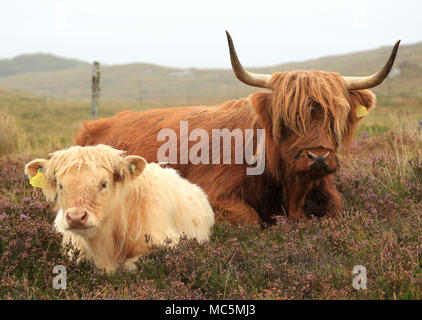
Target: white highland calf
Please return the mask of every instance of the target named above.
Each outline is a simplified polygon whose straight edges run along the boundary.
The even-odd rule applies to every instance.
[[[134,262],[142,255],[147,253],[151,245],[177,244],[181,236],[208,242],[214,220],[214,214],[205,194],[199,187],[182,178],[174,169],[162,167],[154,163],[147,163],[142,157],[130,155],[126,157],[124,152],[105,145],[84,147],[76,146],[49,154],[50,160],[38,159],[32,161],[25,166],[25,172],[29,178],[41,179],[41,186],[48,201],[57,202],[59,209],[55,222],[56,229],[63,234],[63,246],[70,242],[82,252],[82,256],[91,261],[98,267],[110,272],[116,270],[120,265],[129,270],[136,268]]]

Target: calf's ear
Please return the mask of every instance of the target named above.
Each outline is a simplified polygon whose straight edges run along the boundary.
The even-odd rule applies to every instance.
[[[40,169],[44,169],[45,164],[49,161],[48,160],[42,159],[36,159],[30,162],[25,165],[25,173],[29,179],[30,179],[36,175],[39,170]]]
[[[131,176],[136,177],[134,176],[139,176],[143,171],[145,168],[147,164],[147,161],[143,158],[139,156],[129,155],[131,156],[127,156],[124,158],[128,161],[129,165],[128,169],[129,169]]]

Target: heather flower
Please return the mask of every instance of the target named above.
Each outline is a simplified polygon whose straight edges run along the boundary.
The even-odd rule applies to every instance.
[[[247,299],[422,299],[422,231],[421,140],[408,134],[401,137],[401,152],[390,141],[398,140],[395,132],[372,137],[366,133],[353,143],[348,159],[343,158],[341,169],[336,176],[336,183],[344,198],[345,208],[342,218],[313,218],[305,222],[292,222],[281,212],[274,212],[275,223],[262,229],[243,226],[234,227],[224,223],[216,225],[210,242],[201,244],[193,240],[184,239],[175,248],[154,248],[151,254],[138,260],[136,272],[119,272],[113,275],[108,275],[96,269],[88,262],[77,263],[77,258],[68,259],[61,249],[61,238],[52,226],[56,210],[43,199],[39,190],[33,190],[23,175],[23,168],[26,158],[0,160],[0,287],[0,299]],[[52,287],[53,267],[59,264],[66,266],[70,289],[59,291]],[[357,265],[364,265],[367,270],[367,290],[356,291],[352,286],[352,268]]]

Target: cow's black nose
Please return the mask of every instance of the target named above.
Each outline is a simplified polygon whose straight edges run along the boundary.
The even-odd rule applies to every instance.
[[[326,161],[330,154],[330,152],[328,152],[324,155],[315,155],[315,154],[311,152],[307,152],[307,156],[312,160],[309,162],[310,169],[313,170],[323,170],[328,169],[328,165]]]

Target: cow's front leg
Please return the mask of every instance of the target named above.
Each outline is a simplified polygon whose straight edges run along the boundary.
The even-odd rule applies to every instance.
[[[310,184],[300,180],[299,178],[295,178],[290,181],[290,183],[285,185],[285,191],[286,195],[285,203],[287,203],[287,210],[289,218],[295,220],[301,220],[299,219],[307,220],[304,210],[304,205],[306,198],[308,192],[310,188]]]
[[[327,214],[331,217],[341,217],[343,209],[342,197],[340,193],[335,186],[334,181],[334,176],[330,175],[325,178],[321,181],[321,192],[325,198],[325,210]]]
[[[334,181],[334,176],[330,175],[319,180],[320,181],[315,181],[311,190],[309,193],[309,203],[311,206],[311,210],[314,215],[321,216],[327,215],[331,217],[337,217],[341,216],[343,207],[342,202],[342,197],[341,195],[335,186]]]
[[[260,218],[258,214],[249,204],[235,196],[229,198],[213,201],[213,209],[215,213],[216,217],[216,222],[227,221],[234,225],[238,225],[240,224],[256,226],[260,225]]]

